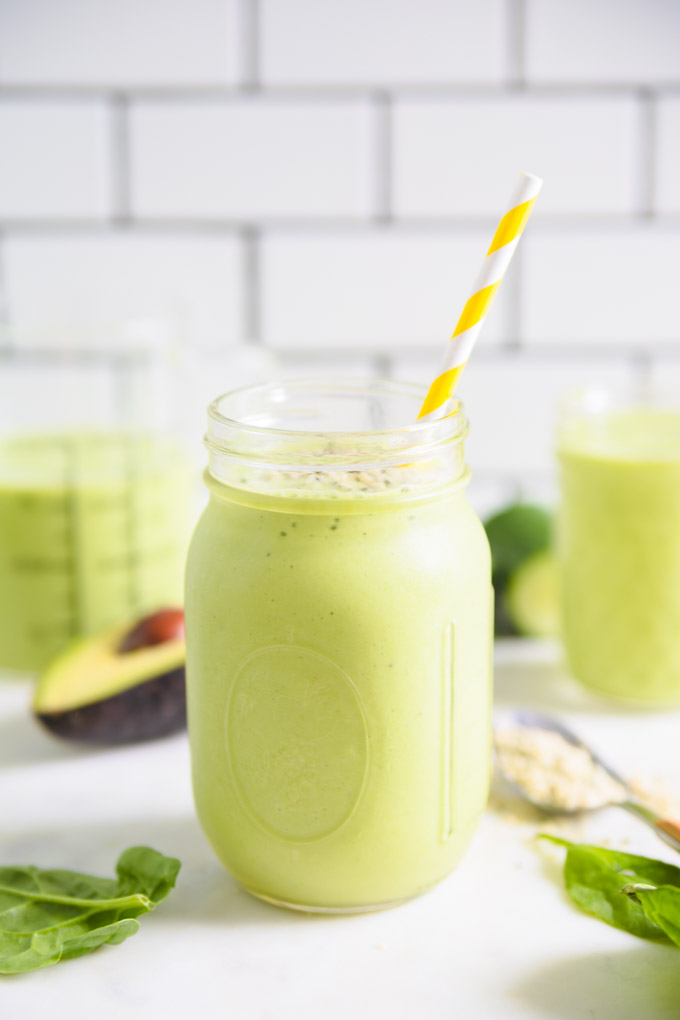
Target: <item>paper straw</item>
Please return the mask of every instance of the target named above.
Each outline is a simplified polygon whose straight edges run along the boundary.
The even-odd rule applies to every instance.
[[[501,219],[472,290],[448,344],[440,373],[432,383],[417,418],[431,415],[444,405],[454,392],[459,377],[469,357],[493,299],[516,248],[543,182],[540,178],[523,172],[508,204],[508,210]]]

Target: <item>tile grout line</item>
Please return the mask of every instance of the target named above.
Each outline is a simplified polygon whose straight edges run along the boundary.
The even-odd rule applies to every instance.
[[[383,350],[382,352],[374,353],[370,359],[372,364],[374,373],[377,377],[384,378],[390,378],[392,371],[392,360],[390,354]]]
[[[129,126],[129,98],[121,93],[112,97],[109,102],[110,128],[110,195],[112,220],[115,225],[129,224],[131,218],[130,202],[131,198],[131,160]]]
[[[526,7],[525,0],[506,0],[507,4],[506,8],[508,21],[507,25],[506,46],[506,56],[508,71],[508,83],[514,86],[526,87],[525,66]]]
[[[322,83],[294,84],[261,84],[259,37],[248,30],[247,39],[255,38],[255,44],[247,43],[252,51],[246,60],[245,46],[242,52],[242,73],[252,77],[252,81],[235,85],[218,83],[173,85],[115,84],[87,85],[75,83],[0,84],[0,99],[17,101],[39,99],[57,102],[67,99],[110,99],[120,95],[132,100],[176,101],[181,100],[234,100],[255,88],[268,98],[284,100],[302,98],[328,99],[369,97],[376,93],[376,84],[371,82],[326,84]],[[524,80],[485,84],[476,80],[467,82],[389,82],[378,89],[394,97],[463,100],[467,98],[514,99],[519,91],[528,95],[547,97],[634,96],[643,91],[651,91],[655,94],[677,96],[680,92],[680,81],[660,81],[650,84],[640,81],[528,82]],[[517,54],[509,63],[515,67],[520,58]],[[247,17],[254,22],[254,10]],[[507,50],[512,49],[508,41]]]
[[[260,87],[260,8],[259,0],[240,0],[239,12],[240,24],[240,37],[239,58],[240,62],[239,75],[241,90],[245,92],[258,91]]]
[[[524,264],[523,251],[520,243],[516,250],[513,258],[514,270],[508,295],[508,335],[505,349],[512,352],[522,350],[522,326],[521,301],[523,290],[521,285],[524,273]]]
[[[4,232],[0,229],[0,326],[6,326],[9,322],[9,303],[7,291],[7,282],[5,268],[5,237]]]
[[[392,218],[393,189],[393,112],[392,99],[389,92],[380,90],[374,94],[373,103],[374,130],[373,135],[373,164],[372,168],[373,184],[373,214],[372,221],[382,223],[390,222]]]
[[[655,184],[657,125],[656,119],[657,109],[656,98],[653,91],[646,89],[642,89],[639,94],[640,102],[640,138],[639,155],[637,169],[640,211],[643,216],[650,218],[654,216],[655,194]]]
[[[675,343],[667,341],[659,341],[651,347],[638,341],[629,342],[624,346],[610,342],[596,342],[580,339],[569,342],[551,342],[545,345],[526,343],[516,348],[509,348],[505,342],[486,343],[482,342],[475,348],[474,356],[476,363],[517,363],[518,359],[533,366],[566,365],[584,358],[586,364],[592,361],[607,361],[632,364],[636,360],[641,365],[657,357],[672,357],[680,363],[680,354],[674,351]],[[376,360],[387,359],[393,367],[397,360],[423,357],[434,358],[441,354],[441,346],[430,343],[426,346],[410,345],[391,347],[379,341],[372,347],[368,346],[370,342],[367,338],[365,344],[342,349],[286,346],[274,345],[281,355],[293,359],[323,360],[330,350],[335,356],[350,359],[363,355]]]
[[[641,213],[637,211],[608,214],[586,213],[561,213],[545,214],[532,227],[536,234],[566,235],[583,230],[598,230],[609,234],[640,225]],[[229,219],[218,216],[199,218],[192,216],[127,216],[124,223],[140,231],[170,231],[212,234],[237,233],[252,225],[252,219]],[[396,219],[391,213],[388,218],[396,230],[430,235],[445,234],[455,230],[458,235],[484,234],[497,225],[497,218],[490,215],[451,215],[436,217],[401,216]],[[366,232],[376,225],[376,216],[314,216],[292,214],[288,216],[259,218],[257,222],[258,229],[270,231],[296,231],[305,234],[336,230]],[[6,234],[65,233],[76,231],[102,232],[111,227],[111,223],[97,218],[56,218],[12,219],[0,217],[0,227]],[[654,226],[661,232],[668,230],[676,231],[680,225],[680,213],[654,213]]]
[[[631,354],[629,361],[635,380],[644,394],[650,388],[652,381],[653,361],[653,357],[652,353],[646,350],[640,349]]]
[[[261,232],[254,224],[241,229],[242,259],[242,338],[248,344],[258,345],[262,343],[261,328],[262,324],[261,307]]]

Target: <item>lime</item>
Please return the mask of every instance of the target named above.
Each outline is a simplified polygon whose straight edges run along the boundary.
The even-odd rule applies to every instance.
[[[535,583],[540,586],[546,607],[539,613],[532,614],[531,606],[525,613],[524,581],[520,578],[522,570],[533,558],[543,554],[550,560],[552,529],[552,514],[546,509],[535,504],[516,503],[493,515],[485,524],[492,554],[492,578],[495,591],[495,629],[497,635],[554,633],[554,625],[549,622],[551,612],[553,621],[557,619],[556,580],[551,588],[548,578],[549,568],[544,566]],[[510,600],[507,593],[520,573],[519,593]],[[527,600],[535,602],[540,597],[538,592],[534,598],[530,593]],[[536,623],[536,615],[541,616],[541,623]],[[533,584],[530,570],[528,583]]]
[[[508,615],[517,631],[521,634],[537,637],[553,637],[557,635],[559,627],[559,585],[556,559],[548,548],[530,555],[513,573],[508,583],[505,594],[505,602]]]
[[[544,508],[536,505],[517,503],[490,517],[485,524],[487,535],[491,548],[493,573],[506,580],[523,561],[532,554],[550,546],[551,542],[552,520],[551,514]]]

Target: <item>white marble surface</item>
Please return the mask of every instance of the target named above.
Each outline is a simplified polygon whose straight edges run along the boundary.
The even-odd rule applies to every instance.
[[[122,848],[144,842],[183,860],[176,892],[142,923],[140,932],[121,946],[103,948],[91,956],[15,978],[0,979],[0,1008],[4,1017],[33,1019],[47,1012],[52,1020],[214,1017],[242,1020],[372,1020],[379,1018],[439,1020],[529,1020],[677,1020],[680,1007],[680,954],[671,948],[647,944],[578,913],[563,894],[557,851],[540,851],[533,840],[534,824],[512,824],[499,813],[488,812],[459,870],[430,893],[395,910],[371,915],[333,918],[298,916],[266,905],[245,895],[215,861],[193,817],[185,736],[122,750],[82,751],[48,737],[29,716],[27,684],[0,682],[0,864],[31,863],[110,874]],[[522,644],[498,649],[497,706],[531,705],[563,716],[625,772],[680,780],[680,713],[638,713],[593,702],[563,677],[550,649]],[[585,820],[578,838],[626,844],[631,851],[672,858],[672,853],[641,825],[614,808]]]

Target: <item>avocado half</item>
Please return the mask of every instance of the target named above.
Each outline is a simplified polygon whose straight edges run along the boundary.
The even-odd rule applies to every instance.
[[[118,627],[95,637],[77,640],[65,649],[50,665],[39,680],[33,702],[33,711],[42,724],[56,736],[87,743],[122,744],[146,740],[174,733],[186,727],[185,670],[185,642],[183,638],[170,640],[129,651],[123,650],[130,627]]]

